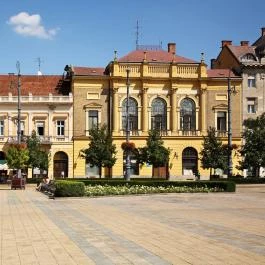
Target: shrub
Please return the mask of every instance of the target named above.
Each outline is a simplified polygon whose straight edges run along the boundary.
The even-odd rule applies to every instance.
[[[85,192],[85,186],[83,182],[74,181],[58,180],[56,181],[55,182],[55,197],[79,197],[84,196]]]
[[[194,187],[180,186],[182,187],[174,186],[169,186],[165,187],[161,186],[153,187],[155,186],[136,185],[130,186],[126,184],[127,185],[120,186],[100,185],[90,186],[86,186],[86,195],[89,196],[94,196],[115,195],[136,194],[141,194],[162,193],[180,193],[201,192],[214,192],[223,191],[214,188],[202,187]]]
[[[170,186],[179,187],[200,188],[204,188],[215,189],[219,191],[232,192],[234,192],[236,189],[235,183],[230,181],[160,181],[152,180],[154,181],[136,180],[126,181],[122,179],[114,180],[108,181],[110,180],[106,180],[100,179],[102,180],[79,180],[82,182],[87,186],[94,186],[98,185],[105,186],[105,185],[112,186],[123,186],[125,185],[129,187],[132,186],[138,185],[142,186],[155,187],[165,187],[165,188]]]

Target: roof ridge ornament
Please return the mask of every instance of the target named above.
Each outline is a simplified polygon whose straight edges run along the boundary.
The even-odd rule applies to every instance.
[[[204,52],[202,52],[201,55],[201,63],[204,63],[205,62],[204,57]]]
[[[114,61],[117,61],[117,51],[115,49],[114,54]]]

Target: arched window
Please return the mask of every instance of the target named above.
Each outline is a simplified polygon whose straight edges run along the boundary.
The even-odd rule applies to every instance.
[[[154,130],[166,131],[167,129],[167,109],[166,102],[161,98],[157,98],[152,101],[151,110],[151,129]]]
[[[182,161],[183,175],[197,175],[198,171],[198,155],[197,150],[191,147],[188,147],[184,149],[182,153]]]
[[[134,98],[130,97],[129,100],[129,106],[128,110],[129,118],[129,130],[132,131],[137,131],[138,129],[138,106],[137,102]],[[125,132],[126,130],[126,126],[127,122],[126,115],[127,115],[126,108],[127,98],[123,100],[122,105],[122,128]]]
[[[67,154],[61,151],[55,153],[53,161],[54,165],[54,170],[53,175],[54,173],[54,178],[67,178],[68,176],[68,158]]]
[[[196,112],[195,105],[194,101],[188,98],[186,98],[182,100],[180,106],[180,126],[181,130],[186,131],[192,131],[196,130]]]

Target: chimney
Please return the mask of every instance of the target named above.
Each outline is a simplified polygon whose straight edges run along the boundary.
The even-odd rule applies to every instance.
[[[168,43],[168,52],[174,54],[172,53],[176,54],[176,43]]]
[[[211,64],[211,69],[214,69],[214,67],[216,59],[214,58],[210,60]]]
[[[261,30],[261,36],[265,36],[265,27],[262,27]]]
[[[220,47],[224,48],[223,47],[228,45],[232,45],[232,41],[230,40],[222,40],[222,46]]]
[[[242,41],[240,42],[241,46],[249,46],[249,41]]]

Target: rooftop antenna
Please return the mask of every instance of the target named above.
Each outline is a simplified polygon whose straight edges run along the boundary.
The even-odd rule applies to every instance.
[[[136,51],[138,49],[139,45],[139,22],[137,19],[137,21],[136,25],[137,23],[136,28]]]
[[[41,63],[43,62],[39,56],[37,59],[38,66],[38,70],[37,75],[40,76],[42,75],[41,68]]]

